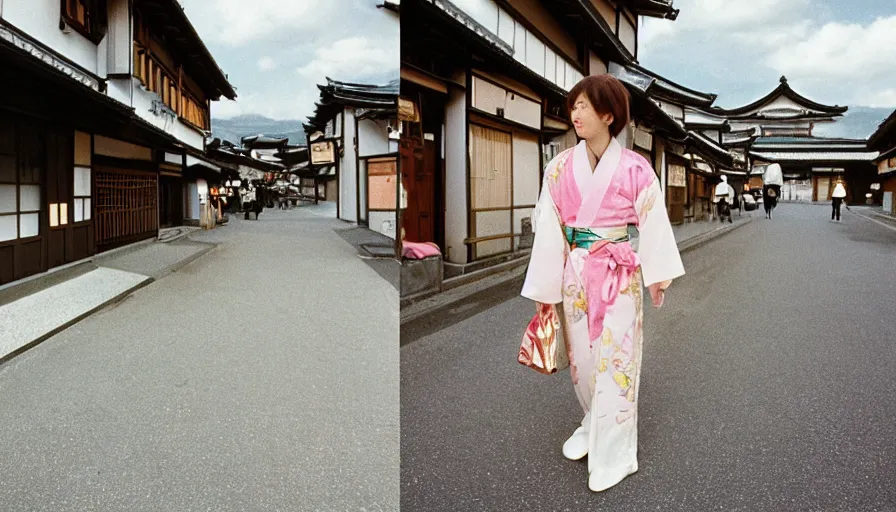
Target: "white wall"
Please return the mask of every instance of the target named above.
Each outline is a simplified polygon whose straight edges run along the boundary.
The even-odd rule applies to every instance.
[[[446,110],[445,145],[445,164],[446,168],[445,185],[446,208],[445,217],[446,249],[446,260],[453,263],[467,263],[467,250],[463,241],[467,236],[468,219],[467,204],[467,168],[468,150],[466,146],[467,126],[466,91],[452,86],[449,91]]]
[[[513,206],[534,205],[538,199],[540,184],[539,140],[537,136],[524,131],[514,131],[512,143],[513,173]]]
[[[668,102],[662,101],[657,102],[663,111],[664,111],[675,119],[680,120],[684,120],[684,109],[680,106]]]
[[[354,136],[355,132],[354,108],[345,108],[345,128],[344,151],[343,156],[340,160],[339,173],[339,218],[351,222],[358,222],[357,213],[357,187],[356,156]]]
[[[568,91],[574,85],[583,78],[582,74],[574,68],[566,57],[553,51],[537,36],[516,20],[493,0],[453,0],[454,4],[513,48],[513,57],[534,72]]]
[[[153,100],[162,101],[158,95],[145,89],[136,78],[131,77],[130,79],[118,80],[125,82],[130,81],[133,93],[133,102],[131,106],[135,109],[135,113],[151,124],[173,136],[185,144],[200,150],[204,149],[204,137],[201,132],[183,123],[175,116],[153,114],[150,110]]]
[[[387,131],[388,121],[377,121],[366,119],[358,122],[359,142],[359,153],[361,157],[376,155],[383,155],[392,152],[392,145],[389,140]]]
[[[375,211],[370,213],[369,228],[372,230],[380,233],[395,240],[396,234],[395,212],[387,212]]]
[[[758,109],[760,111],[770,109],[790,108],[793,109],[803,109],[803,106],[786,97],[782,96],[777,98],[767,105]],[[811,111],[818,112],[818,111],[810,109]]]
[[[97,46],[76,31],[72,30],[67,34],[59,29],[59,24],[61,12],[61,2],[57,0],[3,0],[2,9],[2,18],[25,33],[94,74],[101,74],[97,68],[98,54]]]
[[[619,32],[618,36],[620,40],[629,52],[633,55],[636,53],[636,33],[637,29],[631,23],[625,15],[620,15],[619,20]]]

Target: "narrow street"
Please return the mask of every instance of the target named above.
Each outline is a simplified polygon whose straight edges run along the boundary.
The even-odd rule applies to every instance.
[[[587,489],[587,462],[565,460],[559,449],[583,416],[574,395],[568,371],[545,377],[516,362],[522,331],[535,310],[531,302],[518,296],[519,289],[499,290],[459,311],[456,319],[429,320],[402,327],[401,370],[402,509],[426,511],[595,510],[853,511],[896,510],[896,344],[893,266],[896,261],[896,231],[843,210],[843,223],[830,222],[830,207],[782,203],[771,222],[760,216],[748,225],[683,255],[687,275],[671,286],[664,309],[646,306],[644,355],[639,407],[639,471],[608,491],[595,494]]]
[[[240,511],[245,510],[394,510],[399,493],[398,296],[397,288],[357,255],[357,250],[337,233],[349,225],[326,217],[310,206],[287,211],[265,210],[258,221],[232,217],[227,226],[193,234],[194,240],[221,244],[201,258],[25,352],[0,367],[0,510]]]

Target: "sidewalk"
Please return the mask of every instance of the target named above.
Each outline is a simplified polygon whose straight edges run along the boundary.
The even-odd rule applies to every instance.
[[[403,325],[430,315],[435,315],[450,309],[478,294],[482,294],[523,277],[527,269],[527,261],[523,259],[517,262],[509,262],[494,269],[487,269],[477,272],[482,276],[477,280],[448,288],[444,292],[415,301],[403,301],[400,320]],[[695,248],[730,232],[749,223],[758,215],[763,215],[761,210],[750,212],[744,212],[740,218],[736,212],[732,218],[732,223],[702,221],[673,226],[673,230],[681,252]]]
[[[891,215],[883,212],[880,207],[856,206],[850,206],[850,212],[891,229],[896,229],[896,216]]]
[[[98,311],[125,298],[135,291],[185,266],[214,248],[214,244],[198,242],[185,237],[169,242],[152,239],[95,256],[91,259],[45,273],[12,285],[0,291],[0,364],[60,332]],[[172,239],[164,232],[161,239]]]

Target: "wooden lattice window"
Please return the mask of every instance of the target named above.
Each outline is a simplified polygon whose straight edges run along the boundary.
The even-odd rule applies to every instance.
[[[158,194],[157,179],[153,174],[125,171],[105,171],[96,171],[95,182],[95,217],[97,242],[101,244],[129,238],[158,230]]]
[[[186,92],[182,95],[183,101],[183,108],[181,113],[181,117],[192,125],[205,130],[209,129],[208,109]]]
[[[83,35],[94,43],[101,41],[105,34],[106,30],[106,11],[107,7],[106,0],[61,0],[61,15],[65,24]]]
[[[134,47],[134,76],[150,91],[155,93],[161,98],[162,102],[178,114],[181,120],[199,129],[206,130],[210,129],[209,109],[207,104],[198,100],[195,95],[190,93],[184,85],[181,77],[183,70],[180,64],[174,63],[176,70],[168,69],[152,51],[152,37],[149,29],[144,23],[141,16],[137,11],[134,23],[135,28]]]

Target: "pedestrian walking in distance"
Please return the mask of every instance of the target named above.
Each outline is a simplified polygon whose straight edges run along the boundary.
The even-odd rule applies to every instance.
[[[763,203],[765,210],[767,219],[772,219],[773,211],[777,205],[777,201],[780,196],[783,183],[783,174],[780,164],[772,163],[766,167],[763,177]]]
[[[684,270],[656,175],[649,162],[639,154],[623,148],[615,138],[624,130],[630,120],[628,91],[620,81],[609,75],[587,76],[570,91],[566,103],[580,143],[556,156],[547,166],[541,192],[533,217],[534,243],[522,295],[538,303],[537,308],[563,306],[562,325],[573,386],[585,416],[561,449],[567,459],[577,460],[587,456],[588,486],[594,492],[606,490],[638,470],[637,449],[637,410],[643,330],[642,283],[646,284],[655,307],[662,306],[665,290]],[[639,230],[639,248],[637,254],[629,240],[629,225]]]
[[[733,223],[731,216],[730,206],[733,202],[734,192],[732,187],[727,182],[727,176],[722,175],[721,180],[722,180],[715,188],[713,201],[717,206],[717,211],[720,221],[724,222],[727,217],[729,223]]]
[[[846,191],[842,182],[837,182],[832,193],[832,208],[831,219],[840,222],[840,218],[841,206],[846,197]]]

